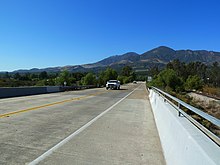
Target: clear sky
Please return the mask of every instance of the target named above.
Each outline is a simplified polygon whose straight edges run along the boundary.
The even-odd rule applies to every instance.
[[[60,66],[91,63],[96,62],[112,55],[122,54],[131,51],[139,53],[143,53],[151,49],[162,45],[170,47],[174,49],[190,49],[195,50],[202,49],[220,51],[220,0],[0,0],[0,71],[11,71],[19,69],[42,68],[56,66]]]

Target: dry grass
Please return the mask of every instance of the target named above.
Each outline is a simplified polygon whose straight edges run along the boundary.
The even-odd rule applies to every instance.
[[[204,86],[202,92],[203,90],[203,93],[213,97],[215,97],[220,99],[220,88],[211,87],[207,86]]]
[[[201,95],[194,93],[192,94],[194,95],[187,94],[183,94],[171,93],[172,95],[189,104],[219,119],[220,119],[220,104],[215,101],[212,101],[215,99],[210,98],[210,100],[206,98],[208,97],[206,96]],[[214,125],[210,122],[191,111],[184,107],[181,107],[181,109],[185,111],[185,112],[196,120],[200,123],[205,127],[215,134],[219,137],[220,137],[220,128]]]
[[[188,104],[189,104],[203,111],[208,114],[217,118],[220,119],[220,103],[216,102],[218,101],[214,99],[213,98],[217,98],[217,95],[220,99],[220,88],[216,88],[209,87],[205,88],[205,90],[207,93],[205,96],[198,93],[193,93],[193,95],[192,95],[185,93],[177,93],[170,91],[166,91],[169,93],[175,97],[176,97]],[[210,122],[191,111],[186,108],[182,106],[181,105],[181,109],[186,112],[186,113],[192,117],[201,124],[212,132],[219,137],[220,137],[220,129],[219,127],[214,125]],[[168,99],[172,102],[177,105],[177,104],[175,101]],[[211,98],[208,96],[212,95],[212,98]]]
[[[207,113],[212,116],[216,117],[216,118],[220,119],[220,104],[218,103],[213,99],[206,96],[201,95],[194,93],[189,96],[191,96],[191,100],[189,104],[190,104]],[[219,137],[220,137],[220,128],[214,125],[208,121],[196,115],[191,116],[198,121],[204,126],[210,130]]]

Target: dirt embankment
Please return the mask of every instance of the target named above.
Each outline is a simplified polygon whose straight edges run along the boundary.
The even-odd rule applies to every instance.
[[[204,111],[213,116],[219,119],[220,119],[220,100],[219,100],[212,98],[196,93],[191,92],[191,93],[188,94],[193,100],[194,103],[202,107]]]

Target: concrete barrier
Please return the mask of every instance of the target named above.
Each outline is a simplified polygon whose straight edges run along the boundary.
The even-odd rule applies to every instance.
[[[47,88],[46,86],[47,93],[59,92],[63,90],[60,89],[62,88],[58,86],[48,86]]]
[[[88,85],[86,86],[54,86],[36,87],[7,87],[9,88],[4,87],[0,87],[0,98],[6,98],[11,97],[24,96],[40,94],[52,93],[57,92],[61,92],[75,90],[86,89],[90,88],[94,88],[97,86],[92,85]]]
[[[6,98],[10,97],[25,96],[30,95],[43,94],[47,93],[60,92],[61,90],[59,86],[52,86],[48,87],[21,87],[5,88],[0,88],[0,98]]]
[[[22,96],[31,95],[40,94],[47,93],[47,88],[45,87],[15,87],[13,88],[0,88],[0,98],[14,97],[18,96]]]
[[[220,165],[220,147],[209,138],[188,120],[184,117],[179,117],[177,111],[168,103],[156,93],[152,90],[150,90],[150,100],[152,108],[160,138],[166,162],[169,165]]]

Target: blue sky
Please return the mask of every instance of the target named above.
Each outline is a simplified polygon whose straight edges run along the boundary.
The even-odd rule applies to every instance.
[[[19,69],[42,68],[48,67],[81,64],[96,62],[112,55],[122,54],[131,51],[139,53],[143,53],[148,50],[162,45],[177,49],[191,49],[195,50],[202,49],[220,51],[220,13],[218,0],[0,0],[0,71],[11,71]]]

